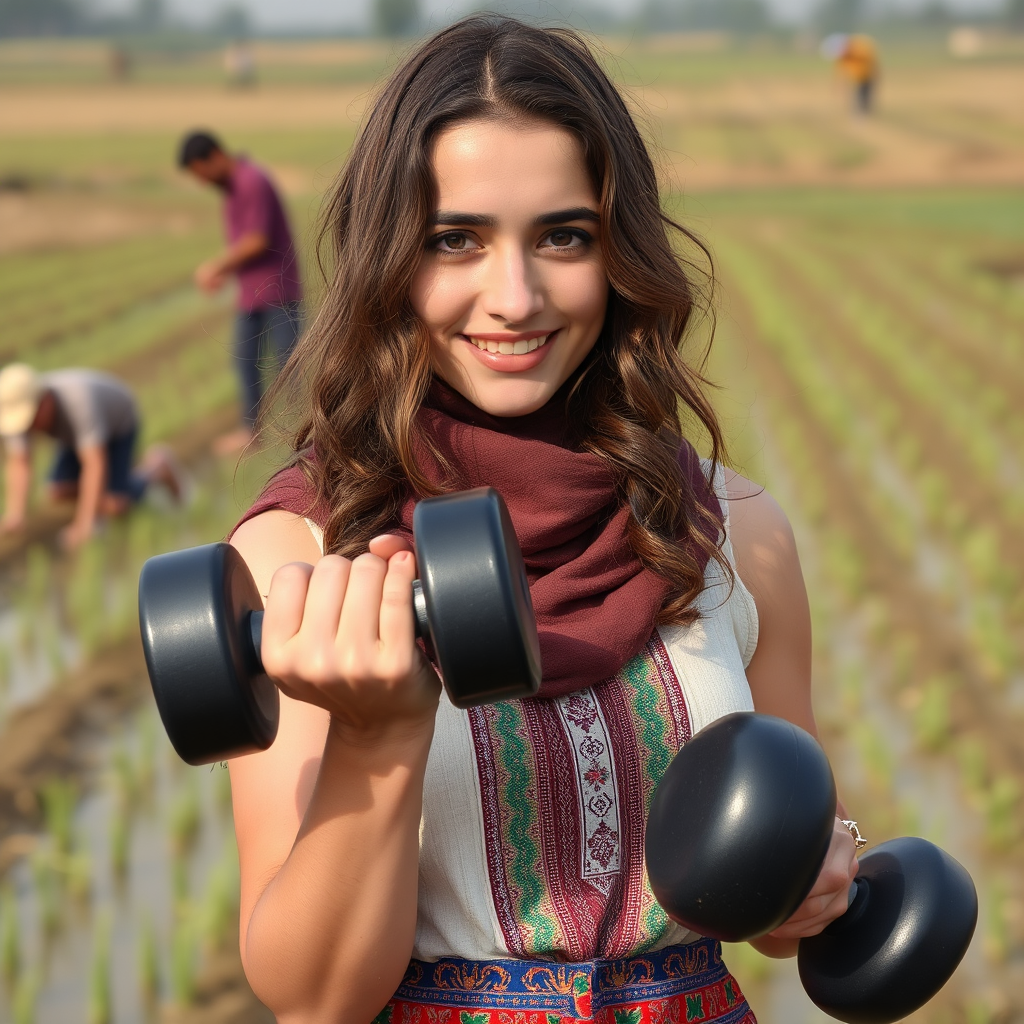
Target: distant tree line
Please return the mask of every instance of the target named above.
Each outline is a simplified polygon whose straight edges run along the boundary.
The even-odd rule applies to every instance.
[[[119,35],[128,34],[151,35],[174,29],[181,32],[183,26],[171,24],[165,0],[137,0],[128,12],[121,14],[96,14],[90,0],[0,0],[0,37],[26,37],[96,34]],[[212,14],[203,29],[211,35],[235,39],[244,38],[252,32],[251,18],[245,6],[238,0],[228,0],[222,7],[212,6]]]
[[[92,9],[91,0],[0,0],[0,37],[130,33],[153,34],[184,26],[170,26],[165,0],[136,0],[133,9],[122,15],[99,15]],[[757,35],[780,29],[768,0],[647,0],[638,14],[629,15],[629,24],[653,31],[722,31],[742,35]],[[910,13],[890,0],[820,0],[811,15],[811,25],[821,32],[846,31],[895,20],[938,25],[964,20],[963,12],[954,12],[944,0],[932,0]],[[561,17],[580,27],[596,31],[611,29],[624,24],[599,0],[475,0],[479,9],[498,9],[549,25]],[[412,36],[423,28],[422,0],[371,0],[372,28],[384,36]],[[213,10],[202,31],[223,38],[244,38],[252,33],[251,17],[242,0],[227,0]],[[1024,0],[1003,0],[1002,16],[988,15],[1017,30],[1024,30]]]

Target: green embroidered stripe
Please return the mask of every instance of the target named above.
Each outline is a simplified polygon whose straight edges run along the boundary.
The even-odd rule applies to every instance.
[[[632,688],[630,705],[634,722],[638,727],[638,741],[645,779],[646,801],[650,800],[655,786],[665,773],[675,753],[667,741],[664,709],[658,707],[663,695],[657,665],[645,650],[632,659],[621,670],[620,679]],[[668,917],[655,899],[645,875],[644,886],[644,903],[648,905],[643,915],[642,934],[647,936],[637,944],[637,952],[646,952],[663,933],[668,923]]]
[[[556,921],[544,913],[542,905],[546,895],[538,847],[532,837],[536,833],[537,819],[535,772],[529,745],[524,738],[526,729],[521,710],[516,702],[498,702],[493,707],[492,734],[499,742],[497,757],[507,775],[508,780],[503,795],[503,801],[511,815],[503,827],[506,848],[515,852],[506,868],[511,881],[521,894],[517,908],[519,920],[533,932],[532,953],[544,953],[554,948],[559,929]]]

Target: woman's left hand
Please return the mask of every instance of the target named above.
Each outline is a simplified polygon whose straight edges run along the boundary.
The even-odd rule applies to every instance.
[[[855,843],[850,833],[837,816],[834,823],[831,842],[820,872],[809,894],[789,919],[779,927],[768,934],[774,939],[798,939],[818,934],[829,924],[848,910],[850,887],[858,871],[858,863],[855,853]]]

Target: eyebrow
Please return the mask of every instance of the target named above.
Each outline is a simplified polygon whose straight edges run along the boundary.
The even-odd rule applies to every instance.
[[[492,215],[466,213],[454,211],[438,211],[432,220],[435,226],[454,225],[493,228],[497,226],[497,218]],[[574,207],[541,215],[533,222],[537,226],[549,226],[574,221],[581,221],[599,222],[600,218],[596,211],[588,207]]]

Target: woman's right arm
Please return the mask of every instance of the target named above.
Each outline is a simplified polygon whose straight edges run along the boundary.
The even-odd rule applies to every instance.
[[[417,907],[418,843],[423,781],[440,684],[414,643],[411,586],[416,560],[396,538],[376,538],[369,553],[353,560],[321,555],[303,519],[273,510],[244,523],[232,538],[267,598],[263,635],[263,664],[281,688],[281,724],[271,749],[231,761],[232,792],[241,871],[240,946],[247,977],[257,995],[284,1024],[368,1024],[393,995],[407,967],[413,945]]]

